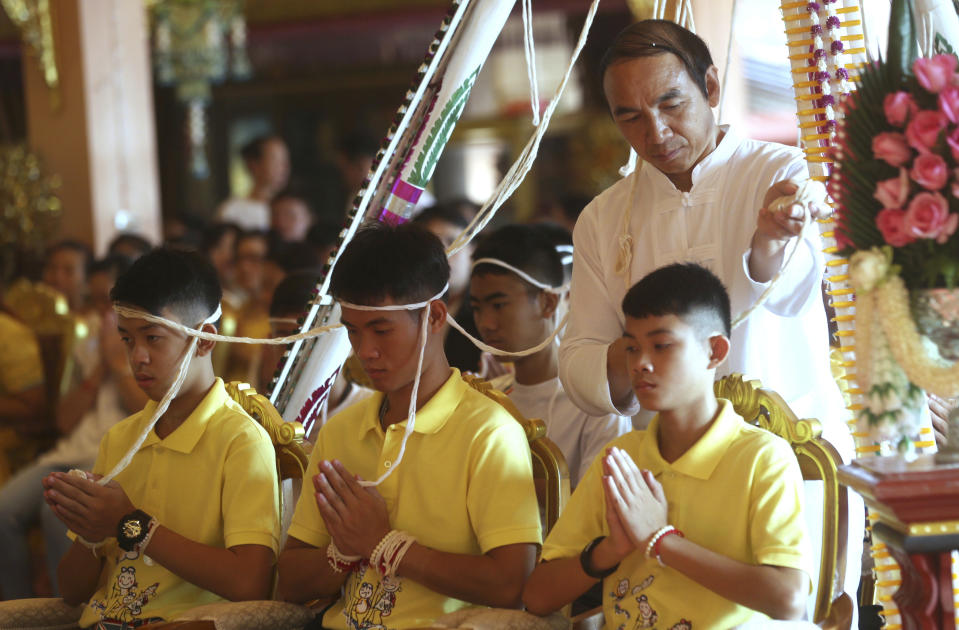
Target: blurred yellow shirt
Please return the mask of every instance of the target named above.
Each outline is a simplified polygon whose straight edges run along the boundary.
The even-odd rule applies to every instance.
[[[669,504],[668,521],[694,543],[745,564],[782,566],[799,569],[810,575],[810,546],[803,519],[803,484],[797,461],[787,441],[743,421],[728,401],[720,399],[720,413],[704,435],[676,461],[668,464],[659,453],[657,439],[659,416],[654,417],[646,431],[633,431],[609,443],[626,451],[641,469],[649,469],[663,486]],[[731,628],[747,621],[767,619],[760,613],[729,601],[677,571],[645,557],[644,550],[637,550],[627,557],[613,574],[603,581],[605,628],[656,628],[676,630],[695,628]],[[597,537],[608,535],[602,479],[602,454],[595,460],[544,543],[542,560],[579,556],[585,545]]]
[[[0,311],[0,395],[16,394],[44,383],[43,367],[38,344],[35,336],[31,329],[7,313]]]
[[[388,506],[391,527],[412,534],[420,544],[447,553],[479,555],[504,545],[541,542],[541,531],[528,442],[520,424],[499,405],[464,382],[458,370],[453,369],[450,377],[431,399],[417,411],[414,427],[398,469],[377,488]],[[386,580],[365,562],[345,582],[343,596],[323,616],[323,627],[333,630],[357,630],[363,628],[396,629],[429,626],[435,618],[470,604],[431,590],[402,576]],[[379,392],[332,417],[319,432],[304,482],[308,489],[321,460],[339,459],[350,472],[368,480],[375,480],[394,464],[407,421],[382,429],[377,415],[384,396]],[[316,504],[314,493],[305,491],[301,493],[288,535],[324,550],[331,540]]]

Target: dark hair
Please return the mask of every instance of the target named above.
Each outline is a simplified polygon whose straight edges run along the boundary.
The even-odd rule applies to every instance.
[[[448,223],[464,230],[470,224],[470,220],[459,205],[449,204],[436,204],[425,209],[413,218],[413,222],[424,225],[432,221],[436,220]]]
[[[272,134],[265,134],[256,137],[245,144],[241,147],[240,154],[244,162],[254,162],[259,161],[262,157],[264,148],[267,142],[274,140],[278,141],[282,143],[285,142],[278,135]]]
[[[554,247],[562,245],[572,245],[573,241],[571,232],[563,226],[551,221],[543,221],[530,225],[534,228],[546,238]]]
[[[123,254],[117,249],[126,247],[132,249],[135,253],[134,258],[138,258],[152,249],[152,244],[145,238],[139,234],[131,233],[120,233],[111,241],[108,247],[109,254]]]
[[[343,228],[341,223],[327,219],[323,219],[316,222],[311,226],[307,234],[306,241],[316,248],[320,249],[336,245],[339,241],[339,235]]]
[[[221,301],[222,293],[216,271],[206,258],[199,253],[165,247],[155,249],[139,258],[127,272],[118,277],[109,297],[115,302],[139,307],[155,315],[160,315],[163,308],[170,308],[188,327],[197,324],[215,311]]]
[[[350,161],[355,161],[365,157],[375,157],[379,149],[379,140],[372,134],[363,130],[355,130],[341,137],[337,145],[337,151],[339,152]]]
[[[358,304],[372,304],[390,298],[397,304],[413,303],[428,299],[439,293],[449,281],[450,271],[444,247],[437,237],[420,225],[409,223],[394,227],[374,222],[360,228],[344,249],[332,273],[330,289],[334,297]]]
[[[682,318],[697,312],[705,312],[714,317],[722,326],[722,330],[727,337],[731,334],[731,320],[729,296],[722,282],[708,269],[693,263],[677,263],[657,269],[644,277],[627,292],[622,302],[622,310],[627,317],[638,318],[653,316],[675,315]]]
[[[270,241],[269,236],[267,232],[259,230],[244,230],[240,229],[237,234],[234,245],[235,252],[238,249],[240,244],[243,240],[252,239],[262,239],[269,247]]]
[[[108,254],[104,258],[94,261],[89,268],[89,275],[104,272],[109,273],[115,278],[125,273],[131,266],[134,260],[122,254]]]
[[[207,254],[212,250],[219,245],[219,244],[227,234],[233,233],[235,237],[239,236],[241,229],[237,224],[229,222],[219,222],[209,225],[204,229],[201,240],[200,251]]]
[[[561,259],[553,244],[545,235],[543,231],[534,226],[514,224],[503,227],[484,237],[473,253],[473,260],[492,258],[501,260],[523,271],[538,281],[554,287],[563,285],[564,275]],[[511,274],[510,270],[491,264],[480,264],[473,269],[473,275],[490,273],[497,274]]]
[[[272,318],[304,313],[307,309],[308,303],[317,295],[317,286],[321,279],[320,275],[309,271],[296,271],[288,275],[279,283],[274,291],[270,306],[269,313]]]
[[[296,271],[319,271],[326,261],[320,259],[316,248],[306,242],[288,241],[281,241],[274,239],[270,244],[266,259],[282,268],[287,274]]]
[[[63,250],[72,251],[80,254],[84,260],[84,273],[88,276],[91,265],[93,264],[94,258],[91,248],[84,243],[76,240],[66,239],[58,242],[48,248],[46,254],[47,261],[58,252]]]
[[[708,92],[706,84],[706,73],[713,64],[713,60],[705,42],[695,34],[671,21],[650,19],[633,23],[619,33],[602,58],[600,65],[600,77],[604,77],[607,70],[610,66],[620,61],[668,53],[672,53],[682,61],[688,74],[698,87],[704,96],[708,98]]]

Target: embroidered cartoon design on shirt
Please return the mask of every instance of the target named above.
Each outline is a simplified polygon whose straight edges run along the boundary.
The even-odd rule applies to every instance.
[[[639,607],[639,617],[637,620],[635,628],[650,628],[654,626],[658,620],[658,615],[649,603],[646,595],[644,594],[635,599],[637,600]]]
[[[361,574],[351,581],[356,585],[342,612],[351,630],[391,630],[384,622],[384,618],[389,617],[395,607],[397,599],[396,593],[402,590],[402,580],[395,577],[387,577],[380,579],[375,587],[372,582],[363,581],[364,576]]]
[[[136,568],[131,566],[121,567],[115,583],[112,587],[106,602],[98,600],[91,601],[91,608],[98,611],[102,619],[113,619],[124,622],[131,622],[141,615],[143,607],[156,596],[159,582],[157,582],[139,591],[136,575]]]
[[[614,598],[614,615],[624,615],[627,620],[631,618],[630,612],[619,605],[629,592],[629,578],[623,578],[618,582],[614,591],[609,594],[610,596]],[[624,630],[625,626],[624,622],[617,630]]]
[[[686,619],[682,619],[672,626],[669,630],[692,630],[692,622]]]

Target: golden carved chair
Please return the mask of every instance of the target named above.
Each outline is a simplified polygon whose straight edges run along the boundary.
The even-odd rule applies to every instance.
[[[763,388],[758,380],[746,380],[741,374],[733,374],[717,380],[714,385],[715,397],[729,400],[737,413],[746,421],[773,433],[787,441],[795,452],[804,481],[822,481],[824,487],[823,500],[822,545],[820,552],[820,569],[813,621],[819,628],[848,630],[851,624],[854,602],[843,590],[845,568],[847,531],[846,488],[838,483],[837,468],[842,462],[840,455],[830,443],[821,437],[822,425],[817,419],[798,419],[779,394]],[[593,630],[602,627],[602,609],[595,609],[573,618],[573,630]]]
[[[44,422],[25,424],[17,427],[0,430],[0,482],[5,481],[13,471],[35,459],[37,455],[51,446],[57,437],[55,417],[59,398],[70,386],[75,368],[73,354],[74,346],[90,333],[83,319],[70,312],[66,298],[57,291],[41,283],[33,283],[25,279],[19,279],[10,286],[4,297],[4,304],[35,333],[43,369],[47,406]]]
[[[227,602],[198,607],[187,612],[180,621],[149,624],[141,628],[153,630],[172,628],[180,630],[203,630],[253,628],[269,628],[277,630],[300,628],[314,616],[314,612],[302,606],[274,601]],[[256,421],[268,432],[275,450],[277,470],[281,486],[284,480],[302,478],[309,459],[304,447],[304,430],[301,424],[294,422],[285,422],[267,398],[245,383],[231,382],[226,384],[226,392]],[[62,599],[48,598],[0,602],[0,628],[74,628],[83,608],[67,606]],[[282,515],[282,491],[280,509]]]

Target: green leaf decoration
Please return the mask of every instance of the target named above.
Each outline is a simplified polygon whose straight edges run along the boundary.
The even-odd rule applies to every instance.
[[[945,53],[955,55],[956,54],[953,48],[941,33],[937,32],[935,36],[933,48],[935,54],[941,54]]]
[[[431,128],[421,151],[418,156],[408,179],[410,184],[423,188],[429,181],[445,146],[448,141],[465,106],[471,89],[481,67],[477,67],[452,94]]]
[[[890,12],[887,53],[887,62],[894,73],[901,76],[911,74],[913,63],[918,56],[918,48],[917,37],[910,0],[892,0]]]

